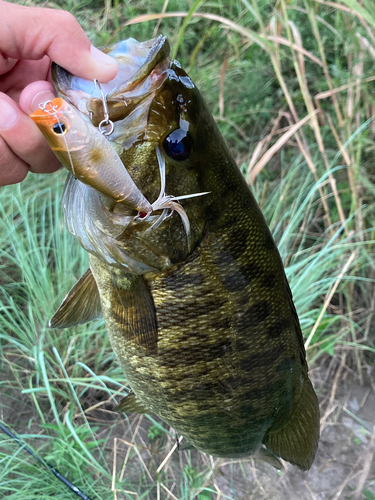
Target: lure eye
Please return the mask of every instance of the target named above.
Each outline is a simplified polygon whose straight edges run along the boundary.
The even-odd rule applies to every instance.
[[[193,145],[193,141],[190,135],[185,130],[181,129],[176,129],[170,134],[166,137],[163,143],[163,147],[168,156],[175,160],[180,161],[185,160],[189,157],[192,150]]]
[[[52,128],[53,132],[57,135],[64,135],[66,132],[66,125],[62,122],[58,122],[54,124]]]

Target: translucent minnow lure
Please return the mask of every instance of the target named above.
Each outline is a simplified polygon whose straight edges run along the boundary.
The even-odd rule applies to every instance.
[[[152,211],[151,205],[138,188],[127,171],[118,155],[105,136],[76,110],[76,109],[60,97],[42,104],[40,109],[30,115],[45,137],[53,151],[64,167],[68,169],[77,179],[119,202],[125,203],[129,207],[140,212],[148,213]]]
[[[206,192],[176,197],[165,194],[165,161],[158,146],[156,150],[159,164],[161,188],[159,198],[151,205],[137,187],[131,178],[117,153],[106,138],[107,132],[96,128],[73,107],[60,97],[40,104],[40,109],[30,115],[45,137],[56,155],[61,162],[77,179],[104,194],[138,211],[137,219],[148,220],[153,212],[162,210],[161,214],[157,216],[150,229],[157,228],[176,211],[181,218],[188,237],[190,230],[190,224],[186,213],[177,200],[207,194]],[[111,213],[103,207],[104,211],[112,223],[126,226],[135,217]]]

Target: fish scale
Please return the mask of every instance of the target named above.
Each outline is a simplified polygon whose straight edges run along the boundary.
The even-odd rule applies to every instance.
[[[177,62],[169,60],[166,38],[140,44],[133,40],[103,50],[116,57],[130,47],[134,54],[133,75],[110,91],[109,114],[114,130],[108,142],[132,179],[135,198],[152,202],[164,196],[180,197],[180,205],[170,205],[166,211],[146,212],[139,218],[126,200],[120,200],[115,182],[111,182],[111,162],[94,167],[101,174],[100,195],[90,185],[91,164],[80,163],[78,152],[75,157],[85,186],[78,179],[69,178],[64,198],[65,218],[72,233],[89,252],[90,268],[67,296],[49,324],[62,329],[97,317],[99,300],[112,347],[132,390],[119,405],[118,411],[155,414],[169,424],[197,449],[215,456],[236,458],[258,453],[265,459],[280,457],[305,470],[312,465],[319,438],[319,405],[309,378],[301,329],[279,253],[256,201],[232,157],[200,93]],[[99,120],[102,103],[85,91],[86,86],[74,76],[75,91],[70,88],[72,76],[60,67],[53,69],[57,91],[82,113],[92,109],[94,123]],[[130,68],[121,66],[131,55],[120,60],[120,74],[130,75]],[[52,145],[57,141],[45,125],[44,131]],[[90,158],[99,159],[99,153],[92,150]],[[65,123],[67,144],[71,130]]]
[[[267,388],[274,380],[278,381],[283,375],[277,372],[277,367],[282,361],[289,360],[288,353],[282,349],[282,340],[271,348],[267,322],[267,301],[263,301],[260,308],[254,307],[248,299],[252,288],[257,298],[256,279],[251,278],[251,284],[239,292],[228,292],[232,285],[223,287],[228,300],[221,299],[218,283],[225,284],[225,279],[241,267],[241,262],[233,261],[234,270],[227,269],[225,273],[220,269],[216,275],[210,270],[204,281],[204,288],[196,294],[194,308],[186,307],[187,311],[201,309],[197,296],[201,298],[203,312],[207,303],[207,290],[211,289],[212,308],[206,309],[206,313],[198,325],[199,331],[203,333],[201,338],[191,334],[191,322],[195,317],[180,315],[179,336],[174,335],[174,346],[161,353],[163,365],[169,363],[172,370],[175,364],[185,365],[181,358],[180,334],[186,331],[187,343],[183,348],[183,352],[186,356],[190,348],[190,359],[199,359],[196,364],[189,363],[190,367],[187,385],[192,383],[192,372],[201,370],[207,349],[207,358],[212,357],[219,359],[216,369],[210,367],[210,380],[213,385],[218,381],[220,389],[225,398],[225,387],[229,387],[233,401],[244,401],[243,395],[253,390],[253,406],[256,410],[258,417],[264,415],[269,416],[274,407],[273,394]],[[210,241],[207,246],[201,245],[202,256],[191,263],[192,269],[181,269],[181,279],[174,276],[160,277],[148,283],[154,298],[160,338],[162,338],[164,330],[175,332],[177,325],[169,320],[170,312],[177,305],[179,312],[183,313],[184,306],[180,305],[181,289],[174,302],[164,301],[159,298],[167,288],[167,292],[181,281],[183,277],[197,269],[202,273],[207,267],[211,270],[216,257],[212,255],[212,245]],[[234,319],[230,328],[225,324],[223,329],[218,328],[216,320],[222,307],[224,316]],[[236,306],[239,302],[239,293],[247,297],[248,309],[244,311]],[[247,419],[239,431],[242,436],[246,435],[253,420]],[[239,370],[241,370],[242,380],[235,384],[239,386],[234,392],[230,382],[238,377]],[[209,405],[211,386],[207,385],[204,392],[205,405]],[[278,384],[275,392],[285,391],[283,384]],[[177,362],[175,355],[170,353],[174,348],[179,355]],[[256,329],[254,337],[248,324],[253,324],[252,329]],[[225,454],[225,451],[219,453],[215,444],[215,454]],[[242,318],[250,311],[245,323]],[[223,445],[224,450],[229,448],[226,441]],[[296,342],[297,357],[300,348]],[[247,355],[251,344],[251,356]],[[216,247],[221,255],[219,243]],[[199,376],[195,379],[199,386]],[[212,320],[216,323],[212,329]],[[222,374],[228,373],[228,379]],[[255,306],[261,302],[257,299]],[[218,307],[214,307],[215,299]],[[259,325],[265,323],[260,330]],[[254,397],[258,390],[258,398]],[[284,333],[290,336],[290,331]],[[181,379],[178,387],[181,389]],[[211,425],[208,419],[208,428]],[[258,371],[261,366],[263,371]],[[189,391],[194,394],[194,389]],[[218,408],[214,403],[213,408]],[[208,340],[211,335],[212,341]],[[194,354],[198,350],[198,355]]]

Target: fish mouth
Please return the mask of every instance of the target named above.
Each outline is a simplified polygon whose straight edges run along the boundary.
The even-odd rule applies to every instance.
[[[116,59],[119,64],[119,70],[117,76],[109,82],[99,85],[94,81],[87,80],[73,75],[54,62],[51,69],[52,77],[57,93],[75,107],[83,114],[89,117],[94,126],[98,126],[105,116],[105,110],[103,104],[103,94],[105,97],[109,118],[113,122],[122,120],[128,116],[162,85],[168,74],[170,66],[170,47],[166,37],[162,35],[143,43],[131,38],[101,49],[105,53]]]

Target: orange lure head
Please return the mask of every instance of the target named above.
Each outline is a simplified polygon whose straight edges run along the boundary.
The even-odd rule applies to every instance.
[[[81,118],[77,111],[69,104],[61,98],[56,98],[40,104],[39,108],[29,116],[33,120],[41,131],[55,153],[68,151],[66,149],[73,150],[82,147],[87,143],[87,135],[85,132],[87,127],[82,126],[88,123]],[[65,165],[63,160],[59,157],[60,161]]]

